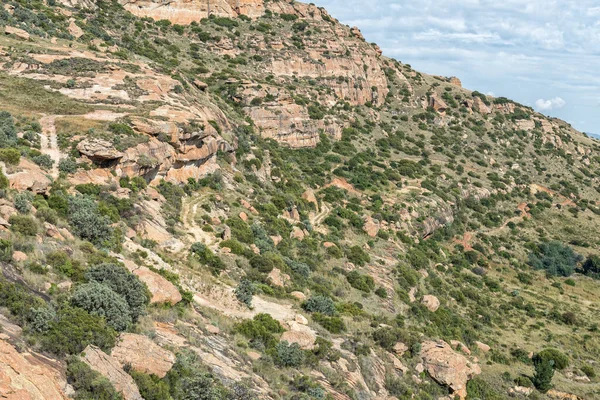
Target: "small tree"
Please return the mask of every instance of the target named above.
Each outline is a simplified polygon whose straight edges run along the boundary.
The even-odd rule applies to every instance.
[[[596,255],[590,255],[583,264],[582,268],[585,274],[590,275],[596,277],[600,277],[600,256]]]
[[[548,391],[552,387],[551,383],[554,373],[554,360],[542,358],[537,355],[533,358],[535,373],[532,380],[536,388],[540,391],[544,393]]]

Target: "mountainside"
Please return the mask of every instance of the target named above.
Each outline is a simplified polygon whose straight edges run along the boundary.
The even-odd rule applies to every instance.
[[[548,118],[523,105],[463,88],[458,78],[426,75],[401,62],[383,56],[378,46],[365,41],[358,27],[346,27],[316,5],[276,0],[118,0],[5,0],[0,9],[0,224],[0,395],[13,399],[117,398],[132,399],[499,399],[503,398],[600,399],[599,367],[600,219],[600,143],[561,120]]]

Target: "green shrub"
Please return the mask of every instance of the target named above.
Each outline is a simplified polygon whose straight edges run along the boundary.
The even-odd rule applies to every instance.
[[[326,315],[331,316],[335,315],[336,311],[335,304],[331,298],[325,296],[319,295],[315,295],[308,299],[302,306],[306,311],[313,313],[320,313]]]
[[[98,209],[98,205],[91,198],[83,196],[69,197],[68,204],[69,213],[68,218],[73,228],[73,232],[84,240],[88,240],[96,245],[103,246],[111,239],[113,230],[110,226],[111,221],[108,217],[101,215]]]
[[[271,348],[274,347],[277,342],[275,335],[283,332],[284,330],[280,323],[274,319],[268,314],[258,314],[251,320],[247,320],[242,322],[236,326],[235,331],[250,339],[255,347]]]
[[[370,261],[370,256],[359,246],[351,246],[346,253],[346,255],[349,261],[357,266],[363,266]]]
[[[281,256],[277,253],[269,251],[263,254],[253,256],[250,260],[250,264],[252,268],[256,269],[260,272],[265,273],[269,273],[275,268],[281,270],[285,268],[285,263]]]
[[[63,173],[70,174],[75,173],[78,169],[78,165],[75,159],[68,157],[70,158],[64,158],[59,161],[59,163],[58,167],[59,171]]]
[[[219,247],[223,248],[226,247],[230,249],[232,253],[238,255],[242,255],[244,252],[244,246],[238,241],[234,239],[228,239],[230,240],[225,240],[219,243]]]
[[[139,390],[141,395],[144,400],[166,400],[171,398],[170,393],[170,385],[166,380],[162,380],[155,375],[151,375],[131,369],[128,372],[134,380]]]
[[[240,282],[236,288],[234,292],[237,299],[251,309],[252,305],[252,301],[255,289],[253,283],[249,280],[244,278]]]
[[[109,287],[103,284],[96,282],[90,282],[77,287],[70,301],[73,306],[82,308],[91,314],[100,316],[106,318],[107,323],[113,328],[118,331],[124,331],[132,324],[131,311],[126,301]]]
[[[12,116],[9,112],[5,111],[0,111],[0,147],[4,148],[9,147],[14,147],[17,142],[17,128],[15,127],[14,120]]]
[[[600,277],[600,256],[596,255],[590,255],[585,261],[582,266],[582,268],[585,274],[592,276],[597,278]]]
[[[13,165],[17,165],[19,164],[21,155],[19,151],[15,149],[9,148],[3,148],[5,149],[0,149],[0,161],[4,162],[7,164]]]
[[[565,354],[560,351],[556,349],[549,348],[543,350],[535,355],[533,362],[535,363],[537,359],[538,361],[545,360],[552,360],[553,362],[554,369],[561,370],[565,369],[569,364],[569,359]]]
[[[352,271],[346,276],[347,280],[352,287],[367,293],[370,293],[375,287],[374,279],[370,276],[361,274],[356,271]]]
[[[225,269],[225,265],[221,259],[216,255],[205,245],[199,242],[195,242],[190,249],[195,258],[203,264],[207,265],[210,269],[213,274],[217,275]]]
[[[588,364],[587,364],[585,365],[584,365],[580,368],[581,370],[587,377],[592,378],[596,377],[596,373],[594,367]]]
[[[533,383],[529,377],[525,376],[518,376],[514,381],[517,386],[526,387],[532,387],[534,386]]]
[[[128,304],[130,311],[131,321],[136,322],[139,316],[143,314],[148,303],[149,303],[151,296],[145,284],[141,282],[137,276],[129,272],[125,267],[110,263],[104,263],[92,267],[86,272],[85,277],[91,282],[97,282],[107,286],[113,291],[122,297]]]
[[[12,241],[5,239],[0,239],[0,261],[5,262],[10,262],[12,259],[13,249],[13,245]]]
[[[87,364],[83,362],[77,357],[73,356],[67,360],[67,368],[66,372],[68,383],[72,386],[75,391],[75,399],[113,400],[119,400],[123,398],[115,389],[109,380],[97,372],[91,369]]]
[[[298,367],[302,365],[305,359],[305,354],[304,352],[297,343],[290,344],[286,341],[280,341],[275,347],[272,353],[273,359],[276,365],[283,367]]]
[[[480,399],[493,400],[500,400],[505,398],[499,394],[485,381],[481,377],[476,377],[467,382],[467,400],[476,400]]]
[[[78,354],[86,348],[90,343],[105,351],[109,351],[114,345],[117,334],[115,330],[108,326],[104,319],[97,315],[91,315],[86,311],[77,307],[71,307],[67,305],[58,310],[56,320],[51,322],[48,330],[40,337],[41,341],[42,349],[51,353],[59,355],[72,354]]]
[[[397,329],[389,327],[384,327],[378,329],[374,331],[372,335],[374,341],[382,347],[387,350],[391,350],[396,343],[402,338],[401,332]]]
[[[346,327],[344,321],[340,317],[334,316],[330,317],[326,315],[319,313],[313,313],[313,319],[329,332],[335,334],[339,334],[345,331]]]
[[[529,264],[536,269],[544,269],[550,275],[558,275],[568,277],[573,273],[577,264],[582,260],[582,256],[574,252],[572,248],[559,242],[554,241],[547,243],[542,243],[538,246],[537,251],[529,253]]]
[[[40,154],[42,155],[33,156],[32,161],[44,169],[49,170],[54,165],[54,161],[49,155],[45,154]]]
[[[26,236],[35,236],[38,232],[38,225],[35,219],[29,216],[17,215],[11,215],[8,222],[11,223],[10,230],[16,233],[19,233]]]

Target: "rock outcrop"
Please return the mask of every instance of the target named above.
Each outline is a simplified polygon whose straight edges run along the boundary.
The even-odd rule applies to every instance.
[[[159,346],[146,336],[129,333],[123,333],[120,336],[116,345],[111,354],[122,366],[129,365],[135,370],[149,374],[153,374],[161,378],[165,376],[172,367],[176,360],[175,354]]]
[[[172,305],[176,304],[182,300],[182,296],[176,286],[161,275],[144,266],[139,266],[128,260],[123,260],[124,263],[128,270],[138,277],[145,284],[152,295],[150,302],[154,304],[168,303]]]
[[[443,385],[447,386],[451,389],[453,394],[465,399],[467,394],[466,387],[468,381],[482,372],[478,364],[470,362],[466,357],[454,351],[450,345],[443,341],[428,341],[421,344],[421,355],[425,369],[434,380]]]
[[[0,340],[0,398],[12,400],[65,400],[68,398],[64,392],[66,387],[66,383],[60,372],[57,368],[58,364],[48,359],[36,354],[30,353],[20,353],[10,344],[4,340]]]
[[[135,383],[132,377],[124,371],[120,363],[113,357],[105,353],[96,346],[88,345],[81,355],[81,360],[87,364],[92,370],[96,371],[109,380],[118,392],[122,395],[125,400],[143,400]]]

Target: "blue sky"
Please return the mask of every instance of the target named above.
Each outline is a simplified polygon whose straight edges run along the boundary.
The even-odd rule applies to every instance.
[[[373,0],[369,1],[351,0],[312,0],[316,4],[325,8],[343,23],[360,27],[367,41],[379,43],[385,55],[412,65],[416,69],[426,73],[459,77],[466,88],[499,96],[504,96],[533,107],[542,113],[564,119],[578,129],[585,132],[600,133],[600,0],[464,0],[460,1],[438,0]]]

